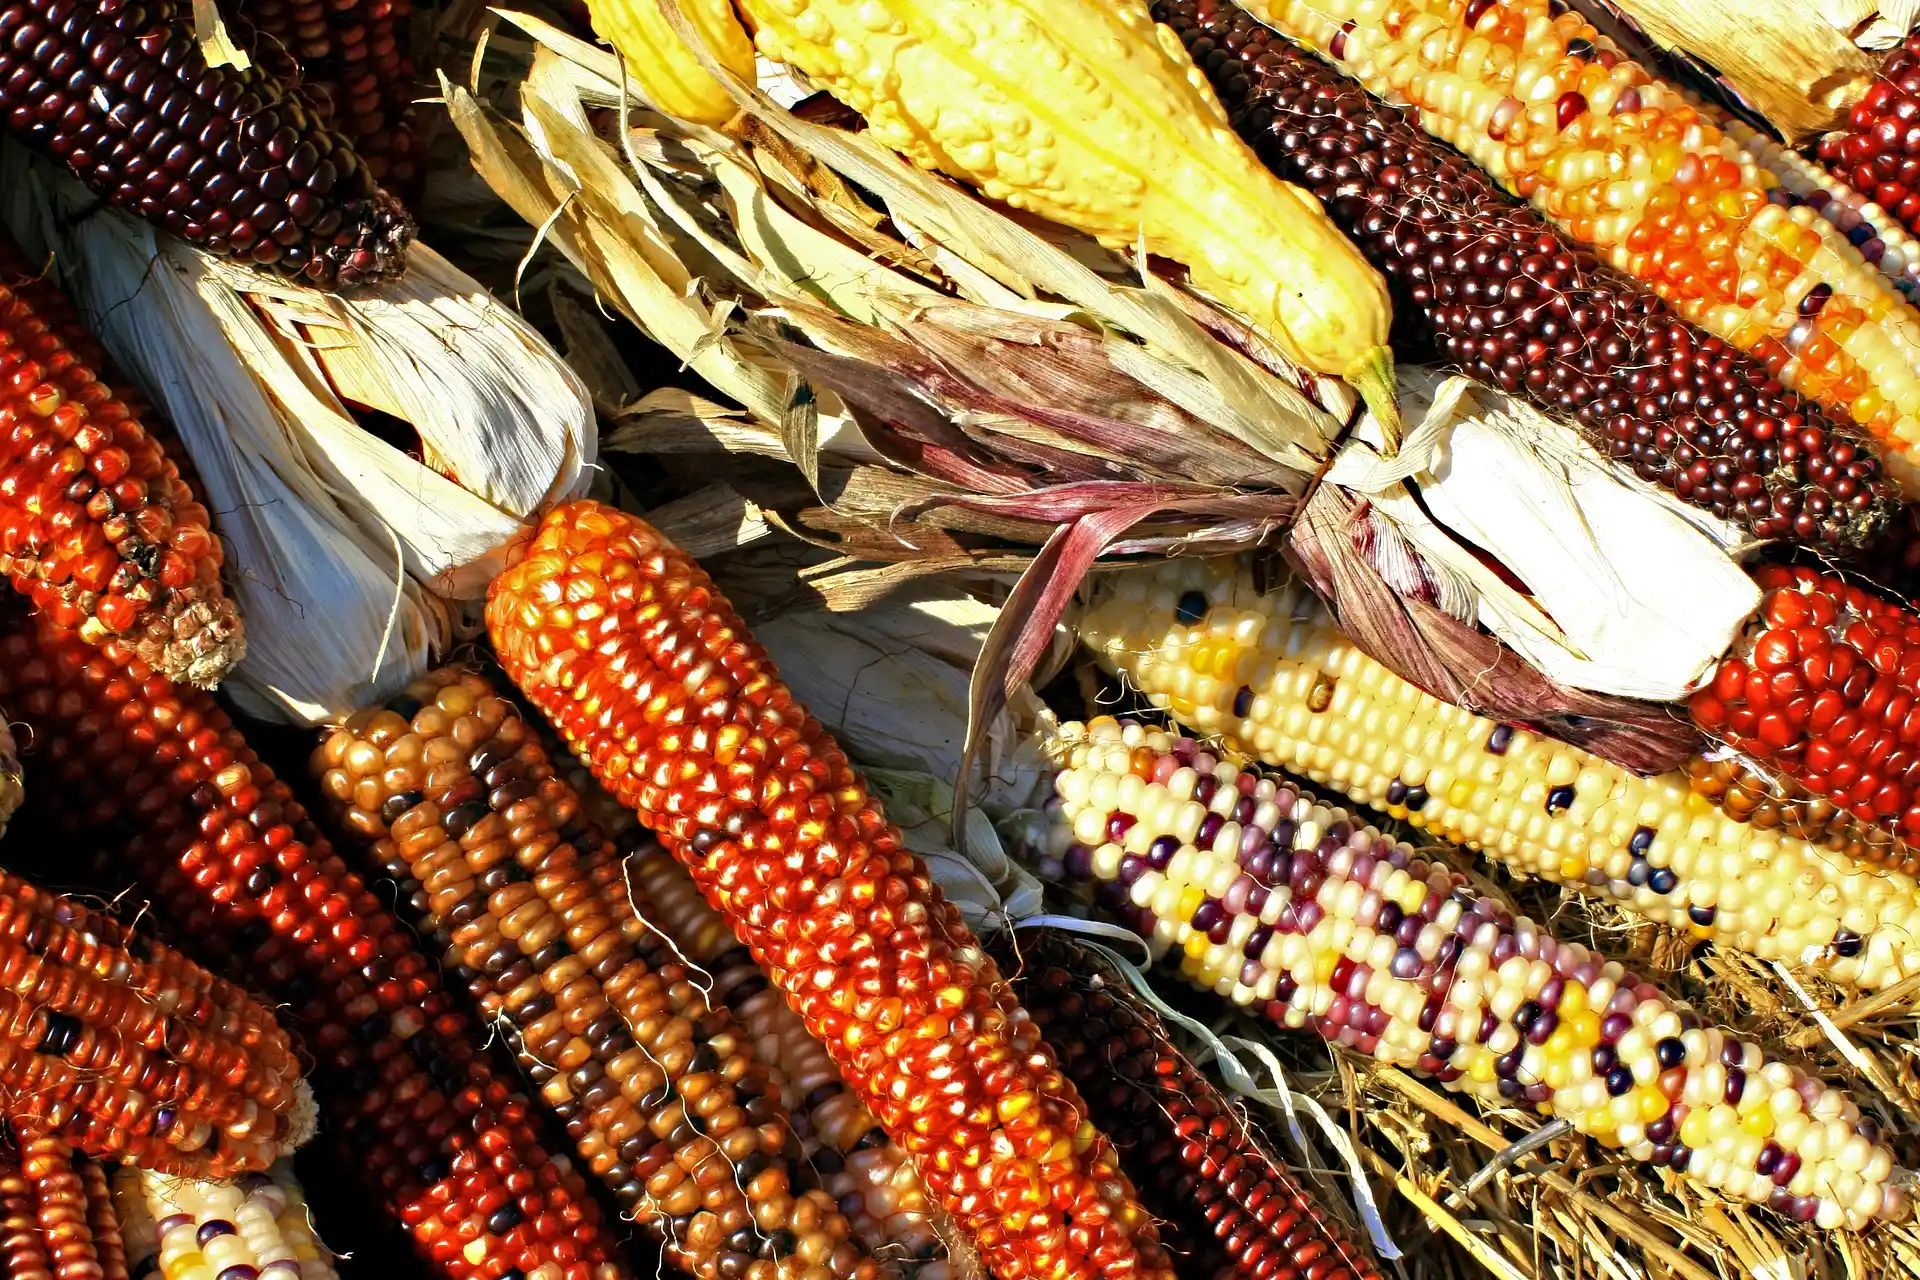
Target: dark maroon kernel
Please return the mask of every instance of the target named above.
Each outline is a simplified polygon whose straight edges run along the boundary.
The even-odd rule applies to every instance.
[[[1486,751],[1492,754],[1503,756],[1507,753],[1514,733],[1512,726],[1505,724],[1497,724],[1490,733],[1485,747]]]
[[[1249,714],[1254,698],[1254,692],[1250,687],[1243,685],[1237,690],[1233,704],[1232,711],[1234,716],[1244,718]]]
[[[1228,4],[1207,0],[1155,0],[1152,13],[1192,48],[1204,38],[1212,55],[1200,61],[1235,125],[1276,174],[1311,191],[1387,280],[1394,297],[1396,346],[1451,366],[1575,423],[1600,451],[1686,501],[1742,526],[1757,539],[1799,541],[1836,553],[1868,543],[1899,506],[1897,492],[1859,432],[1779,386],[1760,362],[1677,317],[1648,287],[1605,265],[1405,116]],[[1570,91],[1556,103],[1562,128],[1590,108],[1583,96]],[[1465,19],[1470,27],[1493,1],[1470,0]],[[1638,95],[1628,91],[1614,109],[1639,109]]]
[[[1545,804],[1546,812],[1551,815],[1570,808],[1575,798],[1575,789],[1571,786],[1559,786],[1550,790]]]

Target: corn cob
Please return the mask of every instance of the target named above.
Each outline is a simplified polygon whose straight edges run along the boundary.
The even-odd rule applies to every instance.
[[[237,1184],[191,1183],[159,1177],[151,1172],[129,1168],[117,1171],[112,1198],[127,1226],[127,1237],[141,1271],[168,1280],[338,1280],[332,1260],[313,1234],[301,1188],[285,1164]]]
[[[829,735],[795,703],[765,654],[698,566],[641,521],[584,500],[551,511],[491,588],[487,622],[502,665],[614,794],[635,808],[733,927],[885,1128],[913,1157],[929,1190],[979,1248],[983,1264],[1004,1280],[1053,1275],[1172,1276],[1165,1256],[1114,1157],[964,923],[900,840]]]
[[[77,1167],[85,1200],[85,1219],[99,1269],[99,1280],[129,1280],[129,1263],[117,1214],[112,1199],[106,1169],[96,1161],[83,1161]]]
[[[863,0],[743,0],[739,5],[762,55],[792,65],[864,116],[875,137],[919,165],[975,183],[988,197],[1092,234],[1111,248],[1137,245],[1186,265],[1196,283],[1238,310],[1305,367],[1345,377],[1380,411],[1391,408],[1391,355],[1386,346],[1389,309],[1382,281],[1327,221],[1315,199],[1274,179],[1226,128],[1221,106],[1182,51],[1155,28],[1144,0],[1019,0],[991,6],[968,0],[923,0],[874,8]]]
[[[68,900],[0,871],[0,1110],[16,1124],[107,1159],[134,1158],[165,1171],[201,1176],[223,1176],[266,1165],[310,1131],[310,1118],[295,1114],[305,1095],[291,1043],[269,1014],[237,988],[213,978],[186,959]]]
[[[1888,867],[1910,876],[1920,876],[1920,849],[1878,822],[1862,820],[1828,798],[1810,792],[1791,777],[1723,747],[1693,755],[1685,765],[1691,788],[1737,820],[1761,829],[1778,829],[1813,845],[1842,852],[1855,859]]]
[[[235,7],[251,46],[261,53],[278,49],[291,61],[295,79],[320,122],[345,136],[364,161],[374,183],[400,196],[415,192],[424,173],[413,128],[411,102],[416,75],[406,47],[412,12],[411,0],[242,0]]]
[[[1290,1028],[1306,1028],[1369,1057],[1432,1075],[1453,1089],[1567,1119],[1582,1133],[1721,1192],[1830,1229],[1903,1216],[1909,1208],[1887,1148],[1850,1098],[1716,1029],[1639,977],[1474,893],[1465,878],[1235,755],[1165,731],[1105,719],[1060,728],[1049,749],[1060,766],[1039,869],[1044,878],[1087,886],[1158,952],[1175,954],[1186,978]]]
[[[1224,734],[1264,761],[1291,769],[1421,828],[1496,857],[1512,868],[1618,902],[1649,918],[1760,956],[1800,964],[1844,984],[1877,989],[1920,970],[1920,890],[1913,878],[1733,820],[1692,791],[1684,770],[1646,780],[1573,747],[1440,703],[1380,666],[1338,632],[1318,602],[1298,582],[1262,596],[1244,563],[1180,561],[1108,578],[1081,620],[1082,637],[1106,663],[1183,723],[1205,734]]]
[[[1845,238],[1807,207],[1788,209],[1770,198],[1777,182],[1673,87],[1656,80],[1555,0],[1246,0],[1251,13],[1331,59],[1376,95],[1414,106],[1421,127],[1456,146],[1577,239],[1596,246],[1617,267],[1649,283],[1685,318],[1759,358],[1782,384],[1864,426],[1896,456],[1920,445],[1920,318]]]
[[[64,163],[98,196],[210,252],[262,266],[288,277],[327,287],[348,286],[400,271],[413,227],[401,206],[377,186],[368,167],[343,136],[320,125],[308,103],[261,68],[208,67],[196,38],[191,5],[182,0],[103,0],[88,7],[38,0],[0,11],[0,109],[17,135]]]
[[[1875,83],[1852,111],[1846,127],[1824,136],[1818,144],[1817,157],[1911,229],[1920,229],[1920,33],[1914,33],[1887,58]]]
[[[16,1130],[21,1175],[33,1190],[35,1224],[46,1244],[51,1274],[57,1277],[91,1277],[101,1273],[101,1263],[93,1236],[85,1186],[76,1167],[73,1150],[57,1138],[39,1132]]]
[[[1793,538],[1836,550],[1863,543],[1886,522],[1899,497],[1866,442],[1780,386],[1759,363],[1676,316],[1646,286],[1600,263],[1458,156],[1321,61],[1299,51],[1225,0],[1156,0],[1154,15],[1177,33],[1219,92],[1235,126],[1276,173],[1312,193],[1393,287],[1396,317],[1417,343],[1474,376],[1576,421],[1597,447],[1689,502],[1738,521],[1760,539]]]
[[[824,1191],[799,1189],[782,1151],[790,1125],[744,1034],[722,1010],[712,1011],[679,965],[655,971],[627,938],[587,865],[618,863],[610,846],[566,839],[560,830],[580,808],[578,798],[553,774],[536,734],[482,677],[447,669],[415,681],[393,708],[360,713],[324,738],[312,767],[343,828],[376,846],[375,858],[404,860],[428,895],[431,914],[448,939],[448,963],[472,975],[484,1012],[513,1026],[529,1058],[543,1067],[542,1096],[570,1114],[583,1157],[612,1189],[617,1202],[666,1239],[668,1261],[702,1280],[746,1275],[762,1257],[782,1274],[877,1277],[881,1269],[849,1242],[850,1228]]]
[[[5,378],[0,433],[0,571],[45,614],[95,644],[113,636],[129,641],[146,661],[178,678],[212,686],[245,651],[237,616],[219,583],[223,548],[209,530],[210,515],[189,490],[163,445],[86,357],[97,349],[89,339],[76,351],[77,320],[67,300],[33,270],[11,238],[0,232],[0,378]]]
[[[60,1141],[30,1129],[15,1133],[16,1152],[0,1157],[0,1266],[9,1280],[129,1280],[116,1216],[107,1195],[104,1171],[98,1164],[75,1159],[73,1151]]]
[[[0,698],[32,724],[36,765],[62,789],[58,820],[76,837],[110,843],[114,861],[96,872],[103,885],[123,885],[130,872],[178,935],[285,1004],[316,1060],[315,1078],[333,1131],[351,1144],[372,1186],[441,1274],[460,1280],[493,1280],[509,1270],[565,1280],[603,1280],[621,1274],[585,1185],[568,1164],[547,1154],[529,1119],[529,1107],[479,1057],[480,1037],[440,986],[438,969],[420,952],[405,929],[314,831],[292,793],[258,758],[211,697],[167,683],[116,642],[96,651],[45,625],[0,636]]]
[[[594,31],[619,51],[627,69],[648,101],[661,110],[684,119],[713,126],[725,125],[740,110],[728,90],[704,68],[669,22],[658,0],[590,0],[587,6]],[[681,13],[698,31],[714,58],[733,75],[750,85],[756,80],[754,46],[729,0],[681,0]]]
[[[1017,954],[1009,943],[1000,952],[1023,1000],[1103,1128],[1113,1135],[1125,1168],[1149,1196],[1147,1205],[1166,1222],[1177,1224],[1194,1260],[1213,1263],[1194,1274],[1281,1280],[1383,1280],[1379,1269],[1245,1123],[1208,1080],[1173,1046],[1158,1015],[1133,996],[1122,976],[1100,958],[1058,936],[1023,935]]]
[[[951,1280],[956,1267],[940,1258],[943,1238],[951,1231],[945,1214],[931,1202],[912,1162],[849,1089],[824,1046],[814,1039],[728,928],[724,919],[707,905],[685,870],[650,840],[626,861],[626,894],[637,915],[711,976],[713,1001],[734,1012],[750,1031],[763,1061],[773,1064],[790,1112],[797,1118],[804,1153],[853,1227],[855,1238],[878,1258],[914,1261],[916,1280]]]

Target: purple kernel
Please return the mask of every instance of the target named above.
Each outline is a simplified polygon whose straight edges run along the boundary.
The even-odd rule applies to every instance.
[[[1206,897],[1195,910],[1189,923],[1198,932],[1206,933],[1225,919],[1225,912],[1218,900]]]
[[[1180,847],[1180,842],[1176,836],[1164,835],[1155,839],[1150,845],[1146,855],[1147,864],[1154,870],[1162,872],[1166,871]]]
[[[1550,1011],[1557,1009],[1565,990],[1565,982],[1557,976],[1548,980],[1542,987],[1536,998],[1543,1008]]]
[[[1403,947],[1395,952],[1391,962],[1390,971],[1396,979],[1410,980],[1420,975],[1423,962],[1418,952],[1410,947]]]
[[[1676,1127],[1670,1114],[1665,1114],[1648,1123],[1645,1131],[1647,1140],[1657,1145],[1671,1143]]]
[[[1274,930],[1271,926],[1261,925],[1250,934],[1243,949],[1243,954],[1250,960],[1258,960],[1274,935]]]
[[[1558,1015],[1550,1010],[1541,1012],[1526,1032],[1528,1042],[1537,1046],[1545,1044],[1558,1025]]]
[[[1746,1074],[1742,1068],[1732,1067],[1727,1069],[1726,1084],[1724,1094],[1724,1102],[1730,1106],[1737,1106],[1744,1094]]]
[[[1197,759],[1192,765],[1200,775],[1196,780],[1191,799],[1203,805],[1209,805],[1218,788],[1218,781],[1210,774],[1211,763],[1205,768],[1201,768]]]
[[[1601,1033],[1604,1041],[1609,1045],[1616,1044],[1633,1026],[1631,1017],[1623,1013],[1611,1013],[1601,1020]]]
[[[1084,845],[1076,843],[1069,847],[1064,858],[1064,867],[1067,875],[1077,880],[1086,880],[1093,876],[1093,851]]]
[[[1110,815],[1106,825],[1107,837],[1109,841],[1117,843],[1123,840],[1129,830],[1138,822],[1134,815],[1117,812]]]
[[[1220,815],[1209,812],[1200,825],[1195,841],[1196,848],[1205,851],[1209,851],[1226,821]]]
[[[1249,892],[1246,906],[1248,913],[1258,916],[1262,915],[1270,899],[1270,890],[1257,882]]]
[[[1593,1072],[1603,1076],[1618,1064],[1618,1052],[1611,1044],[1600,1044],[1591,1049],[1591,1061]]]
[[[1606,1087],[1610,1096],[1620,1097],[1631,1091],[1634,1085],[1634,1079],[1632,1071],[1624,1065],[1615,1065],[1605,1076]]]

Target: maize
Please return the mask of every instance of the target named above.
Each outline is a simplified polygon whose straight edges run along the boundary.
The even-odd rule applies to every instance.
[[[104,1171],[97,1163],[75,1159],[73,1151],[59,1140],[28,1129],[14,1133],[17,1155],[0,1156],[0,1268],[10,1280],[128,1280],[128,1271],[117,1218],[107,1192]]]
[[[1437,1077],[1450,1088],[1567,1119],[1582,1133],[1726,1194],[1828,1229],[1905,1216],[1910,1204],[1875,1127],[1846,1096],[1718,1030],[1641,978],[1474,892],[1465,878],[1235,755],[1162,730],[1103,719],[1061,727],[1048,746],[1060,768],[1038,870],[1045,878],[1094,888],[1097,899],[1161,953],[1176,954],[1185,977],[1290,1028],[1306,1028],[1369,1057]]]
[[[717,914],[704,901],[685,869],[651,842],[627,859],[625,892],[640,918],[711,976],[711,999],[734,1013],[750,1032],[763,1060],[777,1068],[776,1082],[797,1120],[804,1155],[851,1224],[856,1239],[877,1258],[913,1262],[915,1280],[951,1280],[956,1269],[942,1258],[942,1243],[952,1231],[944,1213],[929,1198],[911,1161],[853,1094],[823,1046],[814,1039]]]
[[[1113,1135],[1129,1173],[1149,1195],[1148,1207],[1181,1230],[1170,1246],[1186,1243],[1196,1274],[1262,1280],[1383,1280],[1378,1268],[1264,1144],[1212,1085],[1171,1043],[1158,1015],[1133,996],[1124,978],[1103,960],[1057,935],[1001,948],[1018,991],[1102,1126]]]
[[[1113,249],[1138,245],[1186,265],[1194,282],[1242,313],[1301,365],[1351,380],[1376,410],[1391,413],[1392,369],[1387,343],[1389,308],[1383,282],[1326,220],[1316,199],[1271,177],[1228,127],[1219,103],[1177,43],[1153,24],[1145,0],[918,0],[875,5],[863,0],[740,0],[760,53],[793,66],[864,116],[874,137],[920,165],[976,184],[987,197],[1086,232]]]
[[[175,678],[214,685],[245,650],[237,614],[219,586],[223,549],[211,532],[209,515],[182,479],[173,457],[120,393],[101,378],[96,345],[82,330],[70,303],[32,269],[12,239],[0,231],[0,504],[0,571],[47,616],[94,644],[114,636],[131,642],[143,659]]]
[[[884,817],[838,747],[779,680],[768,658],[698,566],[643,522],[593,502],[579,500],[550,511],[491,588],[486,618],[502,666],[610,790],[639,812],[732,926],[889,1133],[917,1161],[923,1181],[1002,1280],[1082,1274],[1171,1277],[1169,1264],[1106,1139],[1084,1120],[1078,1099],[963,921]]]
[[[138,1265],[164,1280],[339,1280],[333,1261],[313,1234],[303,1194],[290,1169],[284,1164],[235,1184],[181,1182],[131,1168],[116,1172],[112,1198],[126,1224]]]
[[[43,624],[0,635],[0,698],[33,726],[34,761],[63,798],[55,818],[74,836],[110,845],[112,856],[95,874],[109,892],[135,877],[176,934],[284,1003],[315,1059],[314,1078],[333,1130],[350,1142],[370,1181],[439,1272],[456,1280],[492,1280],[510,1269],[563,1280],[604,1280],[622,1274],[584,1183],[569,1165],[548,1155],[530,1120],[528,1104],[495,1075],[477,1049],[482,1040],[440,986],[438,968],[415,946],[407,930],[316,833],[289,789],[265,766],[210,696],[166,682],[115,641],[95,651]]]
[[[1864,426],[1895,455],[1920,447],[1920,318],[1842,234],[1806,206],[1788,208],[1773,196],[1778,182],[1675,88],[1656,80],[1556,0],[1245,0],[1252,14],[1325,56],[1377,95],[1414,106],[1421,127],[1457,147],[1576,238],[1599,249],[1613,265],[1647,282],[1685,318],[1758,358],[1782,384]],[[1910,465],[1901,480],[1920,478]]]
[[[1920,229],[1920,33],[1913,33],[1887,57],[1874,84],[1852,110],[1846,127],[1822,137],[1816,151],[1821,162],[1846,178],[1911,229]]]
[[[0,871],[0,1094],[8,1120],[68,1140],[100,1159],[136,1158],[152,1167],[188,1176],[223,1176],[263,1167],[311,1132],[311,1116],[296,1111],[307,1100],[291,1042],[267,1012],[234,986],[211,977],[184,957],[68,900]]]
[[[704,68],[671,25],[657,0],[589,0],[588,9],[594,31],[616,47],[647,100],[663,112],[712,127],[726,124],[740,110],[726,87]],[[729,0],[682,0],[681,12],[700,34],[712,55],[729,72],[751,86],[756,78],[754,47]]]
[[[1427,695],[1375,662],[1339,633],[1316,598],[1296,582],[1263,596],[1244,562],[1183,560],[1103,577],[1080,622],[1082,637],[1107,664],[1183,723],[1341,791],[1350,798],[1497,858],[1517,872],[1541,877],[1620,903],[1641,915],[1761,957],[1799,964],[1846,985],[1878,989],[1920,970],[1920,889],[1912,877],[1736,821],[1693,792],[1684,770],[1645,779],[1571,746],[1480,717]]]
[[[703,1280],[746,1275],[762,1257],[783,1274],[822,1264],[834,1277],[877,1277],[880,1268],[849,1242],[850,1228],[824,1191],[801,1191],[782,1151],[790,1126],[745,1033],[721,1010],[712,1010],[681,966],[650,966],[623,932],[613,900],[590,876],[595,864],[618,864],[610,846],[562,835],[581,803],[550,767],[536,734],[482,677],[447,669],[416,680],[388,709],[362,712],[325,737],[311,766],[343,829],[373,846],[376,859],[405,862],[426,896],[451,971],[469,974],[484,1013],[514,1028],[546,1100],[563,1113],[586,1161],[612,1190],[617,1203],[666,1239],[670,1263]]]
[[[96,0],[21,0],[0,10],[0,109],[16,135],[65,164],[96,195],[201,248],[322,287],[347,286],[399,272],[414,228],[403,208],[377,186],[368,167],[343,136],[320,125],[308,103],[261,68],[209,67],[197,42],[191,5],[184,0]]]
[[[1601,264],[1472,166],[1320,60],[1301,52],[1225,0],[1156,0],[1154,14],[1179,35],[1218,90],[1236,127],[1275,172],[1324,200],[1329,215],[1388,279],[1402,327],[1427,348],[1475,377],[1576,421],[1597,447],[1688,502],[1740,523],[1759,539],[1797,538],[1835,551],[1862,544],[1887,522],[1900,497],[1866,442],[1774,382],[1763,367],[1677,317],[1646,286]]]

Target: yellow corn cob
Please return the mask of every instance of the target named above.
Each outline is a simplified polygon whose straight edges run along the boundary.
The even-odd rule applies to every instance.
[[[1422,128],[1460,149],[1572,235],[1603,250],[1613,265],[1646,281],[1685,317],[1762,360],[1783,384],[1861,423],[1897,455],[1920,449],[1920,317],[1839,230],[1806,206],[1787,209],[1770,195],[1779,181],[1672,86],[1652,77],[1558,0],[1243,0],[1252,15],[1315,50],[1384,99],[1411,105]]]
[[[793,66],[865,116],[874,136],[921,166],[967,180],[990,197],[1091,234],[1110,247],[1145,246],[1188,267],[1194,281],[1246,315],[1303,365],[1352,380],[1377,409],[1390,400],[1389,304],[1382,280],[1325,217],[1317,198],[1271,176],[1232,130],[1222,107],[1172,32],[1155,25],[1143,0],[740,0],[760,53]]]
[[[694,122],[716,126],[726,123],[738,110],[726,88],[705,69],[669,23],[658,0],[589,0],[588,8],[595,32],[615,47],[648,101],[664,112]],[[728,0],[679,0],[681,12],[699,33],[720,65],[751,85],[755,78],[755,62],[752,44]]]
[[[1178,560],[1103,578],[1081,621],[1081,637],[1117,672],[1186,725],[1445,838],[1492,855],[1512,868],[1621,902],[1640,914],[1765,958],[1798,963],[1848,985],[1877,989],[1920,970],[1920,885],[1910,876],[1733,819],[1692,790],[1684,770],[1646,780],[1577,748],[1452,707],[1405,682],[1345,639],[1307,588],[1290,582],[1262,596],[1243,560]]]

